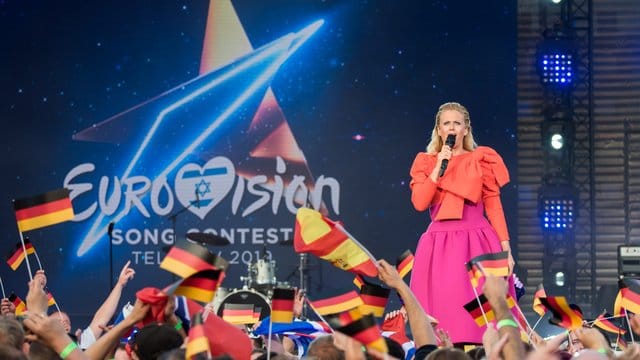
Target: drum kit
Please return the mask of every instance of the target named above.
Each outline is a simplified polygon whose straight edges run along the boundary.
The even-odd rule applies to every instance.
[[[292,288],[288,281],[278,281],[276,274],[277,264],[275,260],[269,259],[265,247],[262,258],[247,265],[247,276],[241,276],[242,288],[229,288],[219,287],[216,292],[214,298],[209,305],[221,317],[226,304],[253,304],[255,309],[260,308],[260,320],[269,315],[271,299],[274,288]],[[230,244],[229,240],[220,236],[208,233],[197,233],[194,232],[186,234],[188,239],[198,243],[216,246],[225,246]],[[295,273],[299,273],[299,284],[298,289],[306,293],[308,280],[307,267],[308,269],[307,254],[298,254],[300,260],[294,271],[286,278],[288,279]],[[293,242],[289,240],[279,241],[278,244],[284,246],[292,246]]]

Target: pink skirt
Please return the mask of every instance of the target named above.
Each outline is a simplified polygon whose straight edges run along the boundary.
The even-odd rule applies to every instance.
[[[410,285],[412,290],[426,312],[440,321],[438,327],[444,329],[449,335],[453,343],[481,343],[486,326],[479,327],[468,312],[462,306],[475,298],[465,265],[471,258],[487,253],[502,252],[499,236],[484,216],[482,203],[476,204],[465,203],[462,220],[432,221],[425,233],[421,236],[416,250]],[[515,292],[513,284],[513,278],[509,276],[509,291],[515,300]],[[484,281],[481,279],[477,290],[480,295]],[[437,209],[432,208],[431,214],[436,214]]]

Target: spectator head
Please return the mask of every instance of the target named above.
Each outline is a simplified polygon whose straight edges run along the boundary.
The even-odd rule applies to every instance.
[[[14,348],[18,350],[22,350],[25,338],[25,333],[21,324],[16,320],[12,318],[4,317],[0,317],[0,346],[5,346]]]
[[[39,341],[35,341],[31,343],[29,350],[29,360],[56,360],[60,359],[59,355],[52,349],[43,343]]]
[[[171,325],[152,323],[139,330],[132,340],[132,360],[155,360],[163,353],[180,347],[183,343],[183,338]]]
[[[307,353],[307,357],[310,358],[326,360],[344,360],[345,356],[344,352],[336,347],[333,341],[333,335],[324,335],[326,336],[321,336],[312,341],[308,349]]]
[[[21,351],[12,347],[5,345],[0,345],[0,359],[7,360],[28,360],[25,354]]]

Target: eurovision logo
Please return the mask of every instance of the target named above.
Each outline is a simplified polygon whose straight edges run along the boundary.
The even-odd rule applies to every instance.
[[[153,181],[143,175],[135,175],[125,178],[101,176],[97,188],[93,183],[80,181],[95,172],[95,165],[91,163],[80,164],[72,169],[65,178],[64,187],[70,190],[70,197],[74,204],[76,222],[87,220],[99,212],[101,216],[110,217],[117,213],[125,216],[135,209],[146,218],[150,218],[152,213],[158,216],[167,216],[175,210],[176,201],[202,220],[226,198],[232,193],[230,208],[232,214],[236,215],[242,209],[241,217],[246,217],[266,207],[275,215],[281,213],[281,208],[285,208],[291,214],[295,214],[299,207],[307,204],[316,209],[320,208],[324,205],[334,213],[339,215],[340,183],[334,178],[321,175],[313,183],[312,187],[306,185],[305,175],[286,174],[287,182],[283,179],[287,170],[284,159],[276,157],[276,171],[245,178],[236,174],[234,164],[226,157],[219,156],[211,159],[201,166],[194,163],[185,164],[176,172],[173,188],[167,178],[158,178]],[[89,205],[82,208],[77,205],[77,200]]]

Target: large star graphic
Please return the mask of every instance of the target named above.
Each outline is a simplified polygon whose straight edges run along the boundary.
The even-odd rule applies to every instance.
[[[308,188],[313,188],[313,178],[303,153],[299,147],[269,85],[272,78],[280,67],[322,24],[320,20],[295,33],[291,33],[257,49],[252,48],[230,0],[211,0],[201,61],[200,76],[141,104],[81,131],[74,135],[75,140],[117,143],[131,149],[133,154],[120,179],[125,179],[134,173],[142,173],[152,179],[161,179],[169,174],[189,156],[211,157],[211,153],[223,154],[233,160],[238,176],[249,177],[276,171],[271,164],[277,156],[287,161],[287,172],[280,175],[287,184],[295,174],[304,174]],[[100,212],[76,253],[82,257],[106,232],[107,218]],[[109,219],[116,222],[126,214],[121,211]],[[250,120],[246,115],[249,111],[253,114]]]

